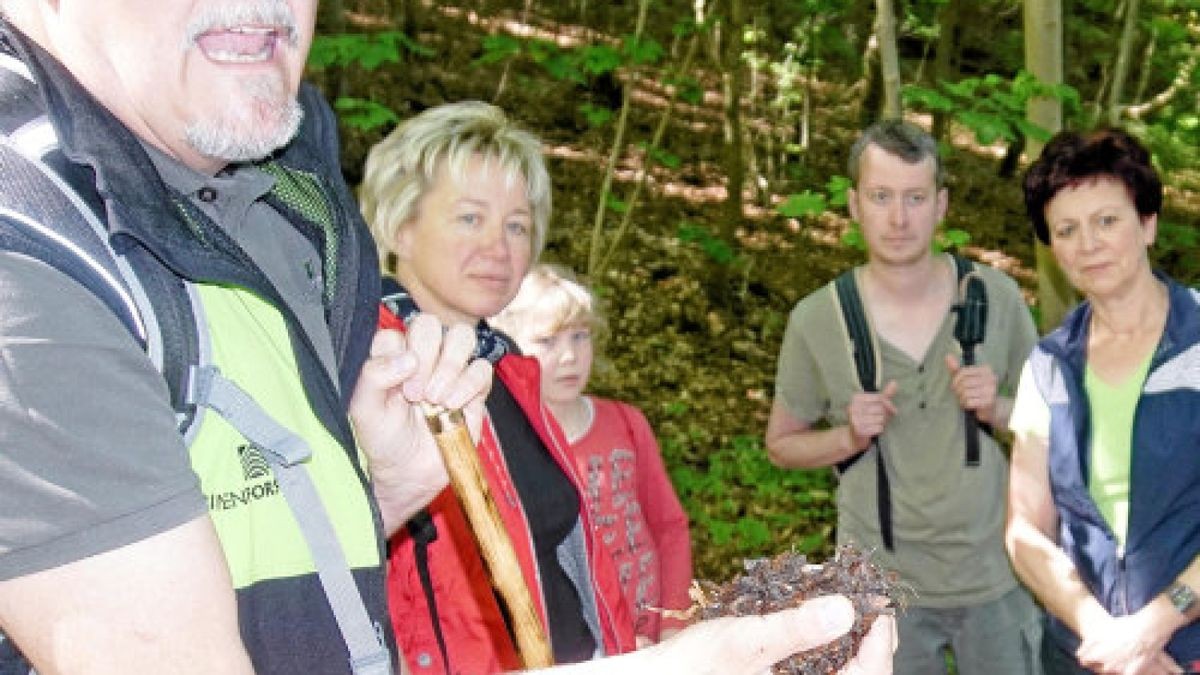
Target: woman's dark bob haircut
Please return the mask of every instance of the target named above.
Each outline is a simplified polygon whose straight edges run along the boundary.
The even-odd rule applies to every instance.
[[[1162,183],[1152,164],[1149,152],[1129,133],[1116,129],[1102,129],[1087,133],[1068,131],[1058,133],[1046,145],[1037,161],[1027,171],[1023,183],[1025,206],[1036,236],[1043,244],[1049,244],[1049,230],[1045,215],[1046,204],[1062,189],[1076,186],[1103,177],[1112,177],[1125,185],[1139,215],[1143,218],[1160,213],[1163,199]]]

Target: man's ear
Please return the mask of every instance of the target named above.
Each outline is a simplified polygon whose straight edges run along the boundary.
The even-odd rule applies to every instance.
[[[937,197],[938,216],[937,220],[940,224],[944,219],[948,210],[948,188],[943,187],[938,190]]]
[[[848,188],[846,193],[847,201],[847,206],[851,219],[856,222],[860,222],[858,215],[857,193],[854,188]]]

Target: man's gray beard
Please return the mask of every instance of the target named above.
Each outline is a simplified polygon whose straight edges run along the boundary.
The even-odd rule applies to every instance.
[[[303,109],[294,98],[288,98],[285,110],[273,110],[271,117],[279,121],[265,126],[262,122],[247,122],[226,118],[193,122],[186,130],[187,140],[194,150],[204,156],[232,163],[252,161],[263,158],[287,144],[297,133],[304,116]],[[265,105],[261,100],[252,105]]]

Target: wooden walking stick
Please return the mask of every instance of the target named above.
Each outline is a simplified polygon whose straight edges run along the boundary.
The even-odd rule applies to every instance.
[[[493,583],[507,607],[515,635],[518,652],[525,667],[530,669],[548,667],[554,664],[552,651],[529,588],[526,584],[512,542],[502,521],[493,496],[483,474],[479,459],[461,410],[448,410],[439,406],[423,405],[423,410],[448,472],[451,485],[466,515],[479,546]]]

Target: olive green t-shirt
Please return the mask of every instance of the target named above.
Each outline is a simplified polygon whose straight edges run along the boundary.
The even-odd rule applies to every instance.
[[[988,602],[1002,595],[1016,585],[1003,544],[1008,459],[991,435],[980,434],[981,465],[965,467],[964,415],[951,388],[945,356],[962,352],[953,337],[955,317],[948,312],[923,359],[916,361],[888,342],[879,339],[883,383],[894,380],[899,387],[893,401],[898,410],[881,437],[891,490],[895,551],[883,549],[878,520],[875,452],[870,450],[841,476],[837,497],[839,543],[853,542],[875,553],[876,563],[895,570],[916,593],[912,605],[930,607],[956,607]],[[776,383],[776,398],[799,422],[837,426],[847,424],[846,406],[859,387],[841,315],[830,284],[802,299],[791,312],[780,355]],[[999,271],[980,264],[975,265],[987,287],[988,309],[985,343],[976,348],[977,363],[988,363],[996,374],[1002,392],[1014,392],[1022,366],[1037,338],[1030,314],[1014,281]]]

